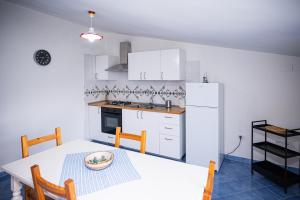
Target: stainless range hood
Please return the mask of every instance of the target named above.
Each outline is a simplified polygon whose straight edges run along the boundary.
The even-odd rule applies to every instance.
[[[110,67],[105,71],[116,72],[128,72],[128,53],[131,53],[131,43],[127,41],[128,42],[121,42],[120,45],[120,64],[118,64]]]

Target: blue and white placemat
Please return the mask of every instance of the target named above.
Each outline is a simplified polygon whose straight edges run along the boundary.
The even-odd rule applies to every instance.
[[[116,150],[113,150],[114,156],[114,160],[111,165],[107,168],[102,170],[96,171],[87,168],[84,163],[84,157],[91,152],[87,152],[71,154],[68,154],[65,159],[60,179],[60,185],[64,187],[64,181],[70,178],[74,180],[76,191],[76,195],[79,196],[95,192],[111,186],[132,181],[141,178],[137,171],[133,166],[125,151],[120,149]]]

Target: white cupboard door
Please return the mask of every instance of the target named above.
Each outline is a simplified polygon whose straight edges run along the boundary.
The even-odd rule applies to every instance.
[[[181,79],[180,72],[181,74],[180,67],[180,50],[178,49],[171,49],[169,50],[162,50],[161,53],[161,80],[179,80]]]
[[[143,70],[142,68],[144,64],[142,53],[129,53],[128,56],[128,80],[143,80]]]
[[[99,107],[93,106],[89,106],[88,109],[88,117],[89,129],[89,133],[90,139],[92,139],[100,141],[106,142],[106,139],[102,133],[101,128],[101,108]]]
[[[141,125],[141,130],[145,130],[146,132],[146,152],[150,152],[152,153],[159,154],[159,127],[158,129],[159,123],[158,119],[159,117],[159,113],[153,112],[151,112],[141,111],[141,117],[142,121]]]
[[[128,79],[131,80],[160,80],[160,51],[149,51],[145,52],[142,52],[130,53],[128,59]]]
[[[191,105],[208,107],[218,107],[219,101],[219,84],[217,83],[186,83],[186,105],[189,106]]]
[[[174,136],[167,135],[161,134],[160,137],[160,154],[169,157],[179,159],[181,159],[180,152],[180,141],[178,137]]]
[[[219,139],[218,132],[219,129],[218,124],[218,110],[219,109],[215,108],[188,106],[186,108],[186,119],[187,117],[186,124],[187,129],[186,136],[186,159],[187,163],[194,164],[207,167],[210,160],[215,160],[218,166],[218,143]]]
[[[130,133],[140,135],[141,131],[141,125],[142,121],[141,116],[141,111],[123,109],[122,112],[122,132],[126,133]],[[126,139],[121,139],[120,144],[122,146],[127,147],[138,150],[140,149],[140,143],[137,141],[130,140]]]
[[[96,72],[95,76],[97,80],[108,80],[108,72],[104,70],[107,69],[109,65],[108,56],[96,56]]]
[[[143,67],[143,80],[161,80],[160,77],[160,51],[148,51],[142,53]]]

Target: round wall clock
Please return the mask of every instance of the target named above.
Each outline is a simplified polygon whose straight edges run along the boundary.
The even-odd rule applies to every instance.
[[[34,54],[34,59],[37,64],[44,66],[48,65],[51,61],[51,56],[49,52],[45,50],[41,49],[39,50],[37,50]]]

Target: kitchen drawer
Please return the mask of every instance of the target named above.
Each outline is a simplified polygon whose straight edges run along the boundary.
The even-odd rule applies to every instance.
[[[180,148],[180,142],[179,137],[166,135],[161,134],[160,137],[160,154],[164,156],[170,157],[172,158],[181,159]]]
[[[102,142],[107,142],[107,138],[105,133],[104,135],[101,131],[97,131],[99,132],[93,133],[91,134],[90,138],[94,140],[96,140]]]
[[[115,144],[115,135],[107,134],[106,135],[106,142],[111,144]]]
[[[167,135],[180,136],[180,132],[179,125],[167,124],[161,124],[160,129],[160,133],[163,134]]]
[[[180,115],[172,114],[161,114],[161,123],[164,124],[170,124],[179,125],[180,123]]]

